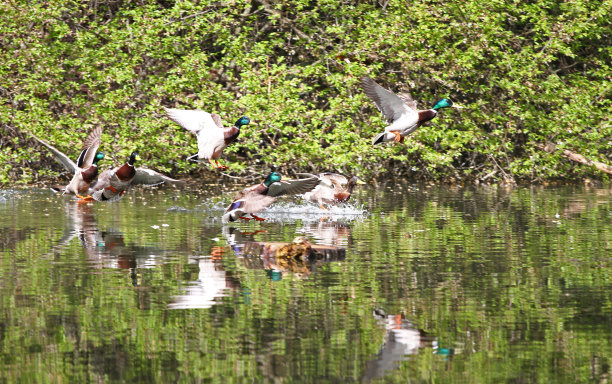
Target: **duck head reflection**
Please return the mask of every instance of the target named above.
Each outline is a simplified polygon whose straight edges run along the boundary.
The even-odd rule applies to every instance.
[[[317,244],[335,246],[346,246],[350,243],[351,227],[345,223],[326,219],[323,219],[318,221],[304,224],[298,231],[314,239]]]
[[[367,382],[382,377],[390,371],[398,368],[398,363],[402,361],[407,360],[410,355],[418,354],[420,349],[427,348],[437,349],[437,343],[436,339],[406,320],[401,314],[393,315],[388,315],[380,310],[376,310],[373,315],[381,325],[384,325],[386,331],[383,343],[375,359],[368,361],[362,382]]]

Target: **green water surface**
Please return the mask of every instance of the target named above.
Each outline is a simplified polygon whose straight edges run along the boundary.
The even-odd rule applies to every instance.
[[[281,202],[263,215],[269,221],[222,225],[220,218],[229,197],[215,197],[214,190],[182,193],[179,189],[134,190],[118,203],[77,204],[72,198],[41,190],[0,191],[0,382],[35,383],[137,382],[290,383],[389,382],[481,383],[522,382],[596,383],[609,381],[612,352],[612,217],[610,189],[575,187],[505,189],[500,187],[462,188],[397,185],[361,187],[350,205],[326,212],[298,201]],[[274,241],[289,242],[296,236],[306,236],[312,243],[344,248],[344,254],[315,262],[300,271],[284,270],[245,252],[245,243]]]

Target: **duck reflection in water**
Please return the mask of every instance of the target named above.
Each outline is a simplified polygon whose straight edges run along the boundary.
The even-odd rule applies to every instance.
[[[212,247],[210,257],[204,256],[189,258],[189,264],[197,264],[198,270],[197,279],[188,283],[184,293],[173,297],[173,301],[167,307],[173,309],[210,308],[216,304],[221,297],[228,296],[230,291],[239,287],[239,284],[224,271],[222,263],[222,257],[226,250],[224,247]]]
[[[246,267],[250,269],[264,269],[270,279],[274,281],[281,280],[283,273],[290,273],[302,278],[306,277],[316,270],[316,268],[324,262],[341,261],[345,259],[345,248],[334,246],[312,244],[310,240],[303,236],[298,236],[290,243],[253,241],[254,233],[245,233],[233,227],[224,227],[223,232],[226,240],[237,257],[241,257]]]
[[[351,242],[351,229],[349,225],[338,221],[328,220],[321,220],[315,222],[303,224],[305,225],[297,231],[314,239],[317,244],[335,246],[348,246]]]
[[[245,243],[249,242],[254,241],[254,236],[261,233],[266,233],[266,230],[258,230],[251,232],[244,232],[234,227],[224,226],[222,229],[222,233],[227,243],[232,250],[235,256],[239,257],[243,257],[243,251]]]
[[[437,348],[437,341],[425,332],[417,328],[400,314],[396,315],[387,315],[381,310],[377,310],[373,312],[376,319],[384,325],[386,332],[384,342],[375,359],[367,363],[366,369],[362,381],[367,382],[382,377],[390,371],[397,369],[399,362],[407,360],[409,355],[416,355],[420,349],[427,348]]]
[[[88,261],[92,267],[97,269],[106,268],[112,268],[129,270],[132,285],[137,286],[141,284],[141,276],[137,268],[150,268],[158,264],[160,255],[164,254],[166,250],[153,246],[143,246],[126,243],[122,232],[115,229],[100,230],[91,204],[79,204],[74,201],[66,202],[67,226],[62,237],[54,247],[53,251],[57,252],[65,247],[77,236]]]

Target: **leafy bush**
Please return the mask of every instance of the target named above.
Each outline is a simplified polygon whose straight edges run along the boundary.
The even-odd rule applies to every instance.
[[[536,180],[562,178],[605,177],[596,170],[571,163],[537,149],[536,145],[549,141],[598,161],[611,163],[610,84],[610,3],[581,0],[572,2],[432,1],[428,2],[300,0],[282,2],[239,0],[224,2],[166,1],[94,1],[58,0],[53,7],[43,2],[5,2],[1,4],[0,117],[1,140],[0,183],[29,183],[56,176],[60,165],[49,166],[49,154],[26,135],[29,130],[76,158],[80,142],[92,126],[104,125],[102,150],[109,154],[103,165],[122,163],[133,149],[139,150],[147,166],[176,176],[213,174],[204,166],[186,162],[185,157],[197,151],[195,138],[164,116],[162,106],[197,108],[220,114],[227,125],[246,114],[255,123],[243,129],[240,139],[226,150],[223,158],[237,175],[267,173],[272,166],[287,174],[296,171],[334,171],[374,178],[403,177],[431,179]],[[446,95],[465,106],[462,110],[443,110],[436,119],[419,129],[402,145],[370,146],[371,138],[386,126],[372,102],[360,91],[358,78],[367,74],[394,91],[410,91],[424,109]]]

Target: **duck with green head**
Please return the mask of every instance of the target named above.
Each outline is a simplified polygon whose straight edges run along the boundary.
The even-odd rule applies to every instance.
[[[196,158],[199,160],[207,160],[215,169],[226,169],[227,167],[219,164],[218,160],[224,149],[238,138],[241,127],[247,125],[251,122],[249,118],[245,116],[239,118],[233,126],[225,129],[218,114],[211,114],[201,110],[188,110],[165,108],[167,115],[170,119],[197,136],[198,153],[187,158],[189,160]]]
[[[266,220],[253,214],[263,210],[273,203],[277,197],[284,195],[297,194],[301,194],[309,191],[316,187],[320,180],[316,176],[293,180],[283,181],[280,173],[276,172],[271,172],[262,183],[249,187],[238,192],[235,197],[234,200],[226,210],[222,218],[222,222],[227,222],[236,221],[240,219],[261,221]],[[243,217],[248,214],[252,217]]]
[[[391,141],[403,143],[405,137],[413,132],[424,123],[433,119],[438,113],[439,109],[452,107],[453,103],[450,99],[444,98],[437,102],[431,109],[423,110],[418,110],[416,101],[407,93],[397,95],[381,86],[369,77],[366,76],[361,79],[361,83],[366,95],[372,99],[389,124],[382,133],[378,134],[372,141],[373,145]]]
[[[83,148],[75,163],[66,155],[45,141],[30,133],[31,136],[51,151],[59,162],[70,172],[74,174],[69,184],[64,187],[56,188],[55,189],[64,193],[71,193],[80,198],[85,198],[81,195],[87,194],[91,184],[98,177],[98,162],[104,158],[104,153],[97,151],[101,143],[100,139],[102,131],[102,127],[94,127],[83,142]]]

